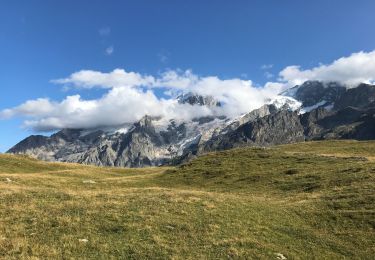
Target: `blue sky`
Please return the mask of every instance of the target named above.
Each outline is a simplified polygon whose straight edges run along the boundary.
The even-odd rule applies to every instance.
[[[62,85],[50,83],[54,79],[65,78],[76,71],[87,70],[110,72],[117,68],[149,75],[157,75],[169,69],[192,70],[195,74],[203,77],[213,75],[223,79],[237,78],[251,79],[254,85],[261,86],[271,79],[266,77],[265,73],[276,75],[287,66],[298,65],[306,69],[318,66],[322,63],[328,64],[337,59],[361,51],[369,52],[375,49],[375,1],[367,0],[348,1],[336,0],[319,0],[315,1],[283,0],[226,1],[222,0],[202,1],[157,0],[151,1],[104,1],[86,0],[45,1],[30,0],[26,1],[2,0],[0,6],[0,85],[2,92],[0,98],[0,110],[15,107],[30,99],[45,98],[60,101],[69,95],[80,94],[83,99],[97,99],[107,91],[102,88],[93,88],[89,90],[80,88],[66,90]],[[16,117],[0,120],[0,151],[4,151],[34,131],[22,128],[24,117]],[[273,64],[265,69],[261,66]]]

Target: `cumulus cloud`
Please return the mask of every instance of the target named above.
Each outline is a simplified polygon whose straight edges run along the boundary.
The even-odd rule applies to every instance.
[[[69,77],[60,79],[53,80],[50,82],[58,84],[69,85],[76,87],[83,88],[93,88],[97,87],[104,88],[113,88],[121,86],[130,87],[136,87],[145,85],[152,85],[154,81],[154,77],[140,74],[135,72],[127,72],[122,69],[116,69],[111,72],[107,73],[89,70],[82,70],[78,72],[72,73]]]
[[[74,73],[66,78],[52,81],[59,84],[68,85],[80,88],[107,88],[108,92],[99,99],[85,100],[78,95],[69,96],[60,102],[51,101],[47,99],[30,100],[14,108],[4,110],[0,113],[1,117],[25,116],[29,119],[24,122],[24,126],[39,131],[47,131],[65,128],[91,128],[103,126],[115,126],[127,123],[133,123],[146,115],[163,117],[165,119],[189,120],[199,116],[222,115],[233,117],[248,112],[263,105],[268,99],[274,97],[282,88],[282,84],[270,84],[262,88],[253,87],[251,80],[231,79],[224,80],[217,77],[200,77],[189,71],[167,71],[156,77],[130,72],[120,69],[107,73],[85,70]],[[212,96],[222,103],[222,107],[192,106],[188,104],[179,104],[175,98],[160,98],[155,95],[154,88],[163,88],[171,97],[181,93],[192,92],[206,96]]]
[[[293,66],[289,66],[282,70],[279,74],[281,81],[287,82],[291,85],[297,85],[302,83],[307,80],[332,81],[338,81],[351,87],[363,82],[364,83],[371,83],[375,81],[375,51],[370,52],[362,52],[354,53],[347,57],[343,57],[334,61],[333,63],[326,65],[322,65],[309,69],[304,70],[299,66],[295,65]]]
[[[24,115],[30,118],[24,122],[24,127],[32,129],[36,131],[48,131],[66,128],[93,128],[107,126],[118,126],[127,123],[133,123],[146,115],[163,117],[165,120],[174,119],[180,120],[191,119],[197,116],[206,116],[215,114],[217,112],[206,107],[193,106],[186,104],[180,104],[174,99],[158,99],[152,91],[142,91],[137,89],[125,87],[118,87],[110,90],[105,95],[98,99],[94,100],[84,100],[78,95],[69,96],[60,102],[54,102],[47,99],[40,99],[29,101],[15,108],[4,110],[0,113],[0,117],[11,117],[17,115]]]
[[[137,121],[145,115],[158,116],[168,119],[187,120],[200,116],[217,115],[223,115],[232,118],[260,107],[288,87],[296,85],[308,80],[337,81],[352,85],[361,82],[372,82],[375,78],[375,51],[370,53],[361,52],[339,59],[328,65],[321,65],[311,69],[303,70],[298,66],[291,66],[287,67],[279,73],[279,80],[275,82],[268,82],[262,87],[256,87],[251,80],[246,80],[238,78],[222,79],[216,76],[201,77],[190,70],[169,70],[154,76],[118,69],[108,72],[85,70],[78,71],[65,78],[52,80],[54,84],[60,84],[64,87],[85,89],[98,88],[106,89],[106,93],[98,99],[86,100],[78,95],[68,96],[61,101],[55,101],[43,98],[27,101],[20,105],[0,112],[0,118],[10,118],[18,116],[26,118],[23,126],[39,131],[47,131],[65,128],[91,128],[105,126],[116,126]],[[177,94],[192,92],[206,96],[212,96],[222,103],[222,107],[204,107],[178,103],[174,98]],[[156,95],[155,89],[162,89],[167,98],[161,98]]]
[[[212,96],[221,102],[227,108],[222,113],[230,116],[234,116],[243,113],[260,106],[267,100],[283,90],[283,84],[268,84],[263,88],[254,87],[251,80],[244,80],[237,78],[224,80],[214,76],[204,77],[200,77],[189,70],[184,71],[176,70],[169,70],[156,77],[141,74],[132,72],[127,72],[121,69],[117,69],[108,73],[92,71],[81,71],[73,74],[69,77],[64,79],[55,80],[54,83],[71,84],[78,87],[91,88],[91,87],[114,88],[127,87],[136,89],[141,86],[150,90],[154,88],[164,88],[169,96],[174,96],[182,92],[191,92],[206,96]],[[228,111],[233,110],[233,112]]]
[[[38,98],[40,99],[26,101],[26,102],[19,106],[11,109],[6,109],[2,111],[1,110],[0,116],[5,119],[13,117],[17,115],[24,115],[33,117],[34,116],[47,116],[53,107],[53,104],[48,100],[50,99],[42,98]]]

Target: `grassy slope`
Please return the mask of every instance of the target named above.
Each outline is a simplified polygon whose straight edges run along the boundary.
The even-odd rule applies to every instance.
[[[375,224],[375,164],[372,160],[375,155],[375,142],[328,141],[287,145],[268,149],[244,148],[205,155],[189,163],[176,168],[122,169],[101,168],[69,164],[54,164],[41,162],[23,157],[0,155],[0,258],[28,258],[32,256],[43,258],[195,258],[234,258],[241,257],[276,258],[276,253],[280,253],[289,258],[372,258],[375,252],[374,232]],[[89,242],[80,242],[85,238]]]

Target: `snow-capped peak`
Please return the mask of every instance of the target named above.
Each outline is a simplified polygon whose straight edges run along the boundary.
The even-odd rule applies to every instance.
[[[268,103],[274,105],[278,109],[284,108],[290,110],[295,111],[301,108],[302,104],[302,103],[293,98],[292,97],[279,95],[280,96],[277,96]]]

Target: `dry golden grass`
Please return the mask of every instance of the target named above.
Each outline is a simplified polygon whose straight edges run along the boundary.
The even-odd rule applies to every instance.
[[[358,258],[371,259],[375,252],[374,232],[375,224],[375,163],[365,159],[375,155],[375,142],[334,141],[296,144],[268,149],[244,148],[205,155],[187,164],[174,168],[116,169],[58,163],[45,163],[25,157],[0,155],[0,258],[7,259],[186,259],[252,258],[276,259],[278,253],[290,258],[321,259]]]

